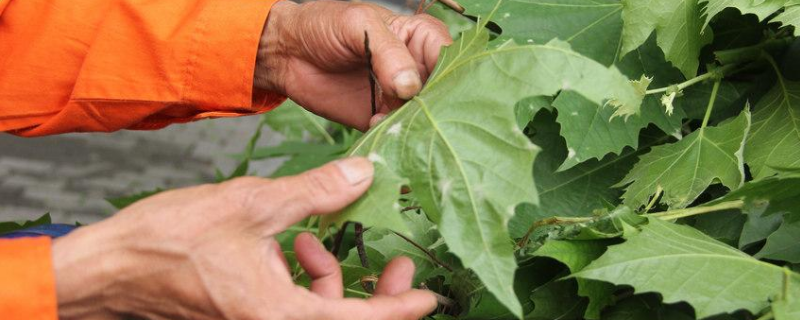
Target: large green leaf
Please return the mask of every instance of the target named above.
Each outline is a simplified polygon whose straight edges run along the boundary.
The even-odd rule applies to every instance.
[[[519,44],[533,43],[542,44],[554,39],[560,39],[569,43],[576,52],[591,58],[605,65],[612,65],[619,57],[619,50],[621,41],[622,23],[621,17],[622,5],[619,0],[503,0],[492,20],[502,28],[501,39],[513,38]],[[484,0],[462,0],[458,1],[467,9],[466,14],[487,17],[493,9],[495,2]]]
[[[744,181],[743,163],[741,153],[750,125],[750,112],[746,109],[736,119],[716,127],[702,127],[680,141],[672,144],[654,147],[650,152],[642,156],[640,160],[619,184],[628,186],[622,197],[627,205],[638,207],[646,203],[651,195],[656,193],[659,188],[664,189],[664,194],[660,201],[674,208],[681,208],[690,204],[713,182],[717,180],[730,189],[738,188]]]
[[[442,62],[421,93],[366,134],[350,151],[350,155],[367,156],[379,165],[371,190],[339,216],[329,216],[325,222],[361,221],[368,225],[397,229],[398,225],[390,220],[397,215],[396,202],[399,195],[378,194],[372,190],[392,190],[400,179],[406,179],[425,211],[437,225],[450,250],[485,283],[487,288],[516,315],[521,317],[521,308],[512,288],[515,263],[507,226],[517,204],[525,202],[537,203],[531,172],[533,159],[538,150],[517,127],[514,111],[516,102],[528,96],[549,96],[565,89],[575,91],[597,103],[612,98],[623,105],[634,106],[639,104],[641,98],[621,73],[571,51],[565,42],[553,42],[546,45],[518,46],[510,43],[490,50],[485,49],[489,34],[481,27],[464,35],[461,39],[442,53]]]
[[[762,250],[757,253],[755,257],[775,260],[786,261],[792,263],[800,263],[800,215],[787,215],[781,226],[767,238],[767,241]]]
[[[800,83],[787,81],[779,77],[779,83],[765,96],[759,102],[754,109],[752,129],[747,141],[744,157],[754,177],[760,178],[776,174],[776,168],[800,168]]]
[[[746,254],[711,238],[691,227],[669,223],[656,219],[651,219],[640,233],[630,236],[625,243],[611,247],[605,254],[578,273],[577,277],[606,281],[621,285],[631,285],[638,292],[656,292],[661,294],[665,303],[685,301],[694,307],[698,319],[722,313],[728,313],[743,309],[756,313],[769,306],[770,299],[781,293],[784,286],[785,269],[757,260]],[[789,279],[791,285],[800,288],[800,275],[791,273]]]
[[[667,60],[679,69],[687,78],[694,77],[698,71],[700,50],[713,39],[712,32],[709,28],[704,28],[699,5],[697,0],[623,0],[623,15],[624,24],[622,35],[622,53],[627,54],[643,44],[654,31],[657,35],[658,46],[664,51]]]

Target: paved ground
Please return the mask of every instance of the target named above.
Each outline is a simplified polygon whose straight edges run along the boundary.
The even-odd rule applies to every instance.
[[[0,221],[34,218],[49,211],[55,220],[62,222],[94,222],[115,211],[104,199],[161,187],[173,188],[212,181],[215,167],[229,173],[237,163],[227,155],[242,151],[259,120],[257,116],[233,119],[221,119],[171,126],[163,130],[150,132],[136,131],[123,131],[110,134],[73,134],[42,138],[26,139],[0,133]],[[267,176],[277,165],[276,161],[255,163],[253,170]],[[271,132],[265,132],[259,144],[264,145],[278,143],[280,136]]]
[[[212,181],[215,167],[229,173],[237,162],[227,156],[242,151],[258,122],[258,117],[232,119],[220,119],[173,126],[156,132],[126,131],[109,134],[73,134],[42,138],[26,139],[0,133],[0,221],[33,219],[47,212],[51,213],[55,221],[67,223],[89,223],[98,221],[115,211],[104,199],[162,187],[172,188]],[[279,163],[272,161],[256,163],[254,169],[259,175],[268,175]],[[276,133],[264,132],[260,145],[276,144],[281,139]],[[403,10],[406,0],[375,0],[395,10]]]

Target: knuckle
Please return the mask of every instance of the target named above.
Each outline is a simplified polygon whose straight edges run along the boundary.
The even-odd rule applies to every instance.
[[[330,173],[332,170],[313,170],[302,176],[304,177],[306,186],[305,190],[307,190],[309,199],[316,200],[332,195],[341,187],[339,182],[340,178]]]
[[[219,190],[220,195],[227,201],[238,208],[245,210],[249,210],[257,200],[261,192],[260,186],[264,184],[267,180],[262,178],[252,177],[240,177],[225,182],[217,186],[222,190]]]

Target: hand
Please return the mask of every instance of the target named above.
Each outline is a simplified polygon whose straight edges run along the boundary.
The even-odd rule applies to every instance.
[[[274,236],[310,215],[331,213],[341,209],[359,197],[372,183],[373,165],[365,158],[350,158],[333,163],[297,176],[273,180],[242,178],[216,185],[207,185],[162,193],[136,203],[103,222],[82,228],[55,242],[53,251],[60,319],[121,319],[123,314],[151,319],[418,319],[435,309],[436,301],[431,292],[410,289],[414,270],[413,263],[407,258],[394,259],[385,269],[378,283],[374,297],[367,300],[343,298],[342,274],[337,260],[310,233],[301,234],[295,238],[296,258],[312,280],[310,291],[293,283],[286,261]]]
[[[370,90],[364,44],[365,32],[369,34],[374,72],[383,94],[379,98],[378,113],[384,114],[401,106],[404,100],[410,99],[420,91],[423,83],[434,69],[441,47],[453,42],[443,22],[424,14],[409,16],[397,15],[386,9],[373,4],[320,1],[298,4],[288,1],[281,1],[273,6],[262,36],[255,73],[254,85],[260,88],[283,93],[310,111],[331,120],[363,130],[368,128],[371,117]]]

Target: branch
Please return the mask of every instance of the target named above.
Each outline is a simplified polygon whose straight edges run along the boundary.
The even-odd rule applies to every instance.
[[[709,79],[718,78],[724,77],[727,73],[733,70],[738,65],[734,64],[733,64],[720,67],[717,69],[695,77],[684,82],[679,84],[661,88],[648,90],[644,93],[648,95],[651,94],[663,93],[667,92],[671,90],[676,90],[678,91],[683,90],[691,86],[702,82]]]
[[[704,206],[681,209],[673,210],[650,214],[646,214],[642,216],[649,217],[658,218],[662,220],[671,220],[693,216],[708,213],[733,209],[741,209],[744,205],[744,201],[739,200],[730,201],[724,202],[709,206]]]
[[[453,273],[454,269],[444,262],[440,260],[431,252],[414,241],[406,236],[394,231],[392,231],[394,234],[408,242],[417,248],[422,251],[435,263]]]

